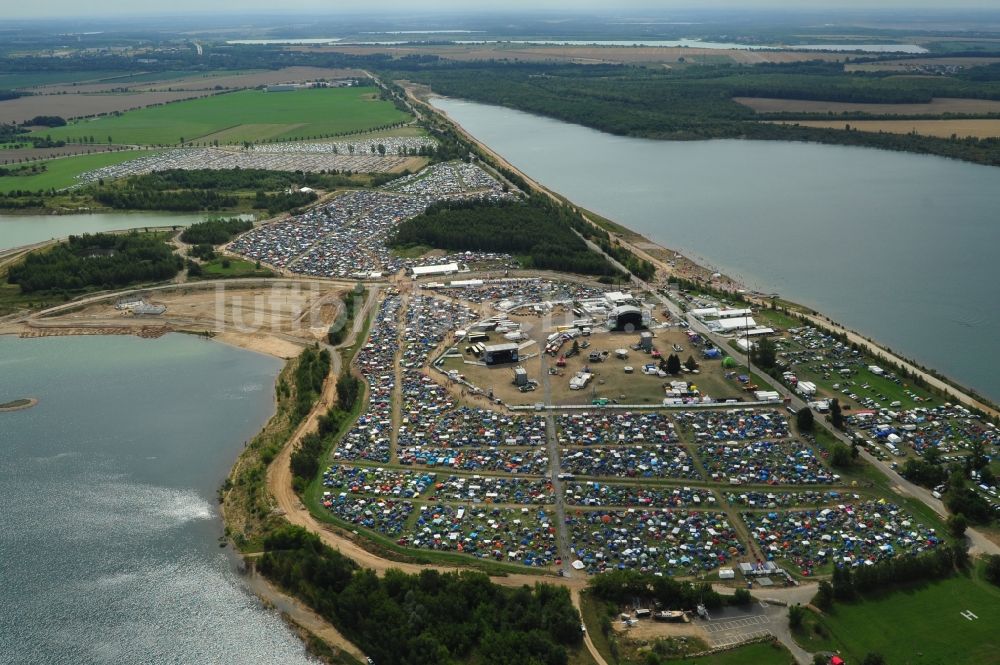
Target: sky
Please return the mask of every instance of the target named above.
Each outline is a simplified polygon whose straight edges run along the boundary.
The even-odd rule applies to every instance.
[[[249,12],[310,12],[327,14],[339,11],[361,12],[396,11],[412,14],[427,10],[468,12],[472,8],[488,11],[504,10],[508,11],[545,9],[574,11],[599,9],[620,10],[641,10],[702,9],[761,6],[799,10],[822,9],[897,9],[950,10],[962,8],[1000,10],[1000,0],[504,0],[500,3],[484,0],[367,0],[361,3],[342,0],[168,0],[37,0],[33,2],[19,2],[3,0],[3,14],[9,18],[63,18],[71,16],[116,16],[162,14],[176,15],[187,12],[245,14]]]

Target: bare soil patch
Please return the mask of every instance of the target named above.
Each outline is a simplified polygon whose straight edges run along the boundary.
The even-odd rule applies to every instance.
[[[849,113],[868,113],[878,115],[939,115],[947,113],[974,114],[1000,113],[1000,101],[956,98],[937,98],[928,103],[906,104],[878,104],[766,98],[733,97],[735,101],[751,108],[758,113],[779,113],[783,112],[836,114]]]

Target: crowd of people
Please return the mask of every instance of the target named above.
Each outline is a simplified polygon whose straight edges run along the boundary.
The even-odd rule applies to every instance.
[[[409,533],[398,540],[400,545],[437,551],[461,553],[502,562],[514,562],[529,566],[549,566],[556,560],[556,530],[549,514],[542,508],[502,508],[468,507],[445,504],[420,505],[415,522]]]
[[[689,431],[696,441],[714,440],[718,441],[764,439],[781,439],[789,437],[789,425],[787,419],[777,410],[730,409],[722,411],[714,410],[684,412],[675,414],[674,418],[679,426]]]
[[[675,445],[648,445],[636,447],[593,448],[581,449],[563,449],[561,453],[561,471],[567,474],[595,477],[701,479],[701,475],[696,466],[684,447]]]
[[[653,508],[646,510],[637,509],[600,511],[576,511],[566,517],[574,554],[590,574],[616,569],[632,569],[654,574],[671,575],[694,574],[716,568],[746,550],[724,513],[700,512]]]
[[[346,140],[323,142],[285,142],[256,144],[249,148],[250,152],[269,154],[293,154],[297,155],[316,154],[328,154],[346,156],[398,156],[403,157],[415,155],[422,151],[433,148],[438,144],[430,137],[411,137],[387,136],[379,138],[368,138],[356,140]]]
[[[668,416],[658,413],[602,412],[600,413],[576,413],[559,416],[557,420],[559,431],[559,441],[561,445],[606,446],[610,445],[661,444],[675,443],[679,440],[673,422]]]
[[[900,507],[883,499],[840,504],[821,509],[783,512],[745,512],[741,514],[751,534],[769,560],[783,559],[797,566],[803,575],[811,575],[817,568],[829,563],[841,565],[869,565],[883,559],[895,556],[920,553],[937,545],[941,540],[934,530],[921,524]]]
[[[402,298],[397,294],[391,293],[382,301],[371,325],[368,338],[355,356],[354,364],[369,386],[369,398],[367,406],[351,429],[344,435],[334,453],[334,458],[338,460],[363,460],[385,463],[390,462],[392,423],[391,419],[393,395],[395,383],[394,361],[398,343],[397,318],[402,307]]]
[[[845,495],[840,492],[829,490],[825,491],[817,490],[804,490],[789,492],[772,492],[752,491],[726,492],[725,499],[730,505],[758,509],[780,508],[806,506],[813,505],[817,506],[840,502],[846,499],[860,500],[860,495],[856,494]]]
[[[809,446],[801,442],[760,440],[745,442],[732,441],[703,443],[698,445],[697,452],[706,472],[712,480],[737,484],[791,485],[833,483],[838,477],[824,465]]]
[[[714,494],[709,490],[703,488],[681,487],[662,487],[643,485],[610,484],[599,481],[567,481],[565,487],[565,504],[592,507],[634,507],[677,508],[699,508],[713,505],[716,501]]]

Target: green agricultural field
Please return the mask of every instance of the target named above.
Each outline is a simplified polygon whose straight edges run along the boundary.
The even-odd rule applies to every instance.
[[[809,650],[828,650],[833,646],[839,649],[848,663],[859,663],[868,652],[877,651],[884,655],[889,665],[944,665],[967,664],[987,665],[1000,663],[1000,590],[980,579],[958,576],[953,578],[898,591],[863,602],[835,605],[833,611],[816,620],[828,637],[802,639],[802,646]],[[978,618],[966,618],[962,612],[970,612]]]
[[[121,152],[109,152],[54,159],[39,163],[46,165],[46,172],[30,176],[12,176],[0,177],[0,192],[5,193],[16,190],[33,191],[65,188],[77,183],[76,177],[85,172],[153,154],[145,151],[123,151]]]
[[[409,116],[389,102],[377,99],[375,87],[304,90],[276,93],[251,90],[219,95],[128,112],[118,116],[79,121],[65,127],[48,129],[43,133],[57,140],[74,141],[91,135],[102,142],[110,138],[115,143],[150,145],[174,145],[182,142],[201,142],[240,143],[245,141],[306,139],[337,134],[366,131],[407,120]]]

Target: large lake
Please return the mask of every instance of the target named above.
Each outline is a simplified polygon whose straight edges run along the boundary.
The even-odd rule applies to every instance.
[[[112,213],[108,214],[38,215],[0,215],[0,251],[75,234],[92,233],[155,226],[186,226],[205,219],[207,215],[187,215],[147,213]]]
[[[801,143],[728,140],[673,142],[618,137],[583,127],[504,108],[457,100],[435,99],[433,103],[527,174],[579,204],[668,246],[698,257],[761,291],[774,292],[808,305],[996,399],[1000,399],[1000,366],[994,345],[1000,336],[1000,216],[1000,169],[934,157],[858,148]]]
[[[244,445],[273,413],[273,383],[281,363],[275,359],[182,335],[169,335],[156,341],[123,336],[22,339],[0,336],[0,403],[23,397],[39,398],[37,407],[0,416],[0,663],[310,663],[299,640],[245,588],[231,560],[216,542],[222,531],[215,494]]]

